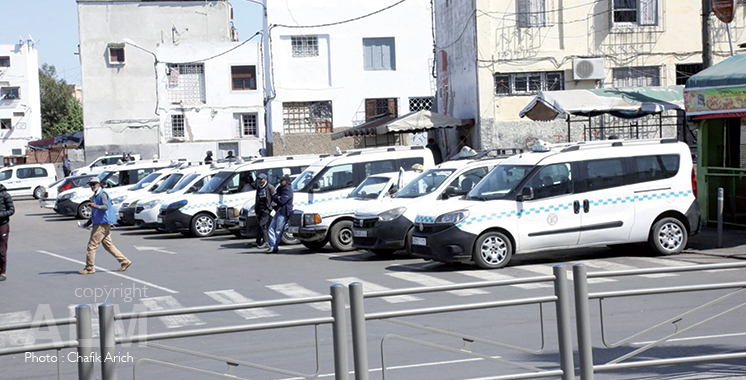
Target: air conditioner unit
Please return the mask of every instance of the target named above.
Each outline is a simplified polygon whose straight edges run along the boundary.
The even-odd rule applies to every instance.
[[[604,58],[577,58],[573,60],[573,80],[590,80],[605,79]]]

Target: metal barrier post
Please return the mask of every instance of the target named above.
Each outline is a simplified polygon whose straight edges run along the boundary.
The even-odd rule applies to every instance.
[[[94,362],[89,360],[81,360],[93,354],[91,313],[91,309],[89,305],[79,305],[75,308],[76,326],[76,335],[78,343],[77,351],[78,357],[77,363],[79,380],[94,380]]]
[[[116,361],[112,360],[116,355],[114,311],[114,305],[109,303],[104,303],[99,306],[99,317],[100,339],[102,380],[117,380],[117,366]]]
[[[717,248],[722,248],[723,230],[723,222],[724,200],[724,189],[721,187],[718,188],[717,203]]]
[[[349,283],[350,305],[350,310],[352,330],[353,356],[355,376],[355,380],[368,380],[369,376],[368,358],[367,351],[367,343],[364,308],[363,285],[359,282]]]
[[[553,265],[553,273],[555,277],[554,284],[554,288],[557,299],[556,305],[557,325],[560,361],[560,367],[563,372],[562,380],[574,380],[573,346],[571,332],[570,319],[571,321],[567,280],[567,273],[565,265]]]
[[[578,340],[578,346],[580,366],[580,376],[582,380],[594,380],[593,359],[591,336],[587,279],[587,267],[583,264],[575,264],[573,267],[574,291],[575,297],[576,319]]]
[[[332,316],[334,320],[332,328],[333,330],[333,340],[335,375],[335,380],[341,380],[349,378],[348,362],[345,307],[344,286],[340,284],[333,284],[330,289],[332,299],[331,304],[332,310]]]

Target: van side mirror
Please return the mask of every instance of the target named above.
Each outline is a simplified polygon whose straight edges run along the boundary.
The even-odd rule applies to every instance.
[[[318,182],[314,182],[311,186],[310,188],[310,192],[319,192],[321,188]]]
[[[398,186],[394,185],[388,190],[388,194],[392,196],[398,192]]]
[[[523,188],[521,194],[518,195],[517,200],[520,201],[525,201],[534,199],[534,190],[532,187],[528,186]]]
[[[190,186],[186,192],[187,193],[193,193],[197,191],[198,190],[196,186],[191,186],[191,188]]]

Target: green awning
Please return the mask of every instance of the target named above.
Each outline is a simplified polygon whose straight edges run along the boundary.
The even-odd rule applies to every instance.
[[[739,54],[731,57],[711,67],[696,74],[688,79],[684,91],[684,100],[687,114],[697,119],[741,117],[746,116],[746,54]]]
[[[746,54],[740,54],[731,57],[694,75],[687,80],[685,87],[686,89],[728,86],[746,86]]]

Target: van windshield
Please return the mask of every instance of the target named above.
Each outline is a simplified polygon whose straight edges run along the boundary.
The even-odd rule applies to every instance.
[[[316,171],[306,170],[299,175],[300,176],[293,181],[291,186],[293,191],[295,192],[299,191],[307,186],[316,175],[317,173]]]
[[[141,180],[134,186],[130,189],[132,191],[141,189],[146,187],[156,180],[161,174],[159,173],[152,173],[147,176]]]
[[[162,193],[167,191],[174,187],[181,179],[183,176],[183,174],[179,173],[172,174],[155,189],[152,193]]]
[[[356,199],[377,199],[388,183],[391,179],[384,177],[368,177],[354,190],[350,193],[349,198]]]
[[[172,193],[176,192],[185,188],[193,182],[200,174],[195,173],[187,175],[183,180],[182,180],[174,187],[170,190],[168,190],[168,193]]]
[[[431,169],[422,174],[403,188],[396,194],[395,198],[415,198],[429,194],[436,190],[456,169]]]
[[[242,172],[222,171],[217,174],[205,185],[198,191],[199,194],[212,193],[234,193],[251,191],[256,189],[256,170],[247,170]]]
[[[299,192],[311,192],[312,189],[315,192],[325,192],[355,187],[352,164],[341,164],[334,166],[327,166],[316,175],[307,183],[303,186],[297,186]],[[300,177],[293,182],[301,183]],[[309,174],[305,172],[302,174]]]
[[[469,192],[465,199],[470,200],[487,200],[502,199],[516,187],[531,170],[534,167],[530,165],[499,165],[483,178],[472,191]]]

